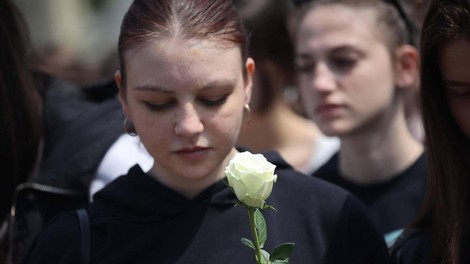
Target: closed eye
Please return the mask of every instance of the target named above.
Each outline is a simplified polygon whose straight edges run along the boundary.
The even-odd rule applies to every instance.
[[[163,111],[168,109],[175,105],[175,104],[176,103],[172,102],[157,104],[143,101],[144,105],[151,111],[157,112],[159,111]]]
[[[328,57],[329,63],[332,69],[335,69],[341,71],[346,72],[352,69],[360,60],[366,56],[364,51],[356,46],[348,45],[344,45],[335,48],[331,50]]]
[[[333,64],[335,68],[342,70],[347,70],[351,68],[356,64],[356,60],[351,58],[333,58],[332,60],[332,64]]]
[[[223,104],[227,101],[229,94],[227,94],[220,97],[212,98],[199,98],[198,100],[203,104],[207,106],[212,107],[218,106]]]

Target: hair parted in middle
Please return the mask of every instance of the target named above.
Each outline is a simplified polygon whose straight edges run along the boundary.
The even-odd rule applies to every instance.
[[[150,41],[160,39],[176,37],[187,40],[192,39],[205,39],[213,41],[218,41],[222,44],[230,46],[238,46],[241,51],[243,61],[248,57],[247,52],[248,39],[244,28],[238,13],[231,0],[134,0],[132,4],[123,19],[118,43],[118,53],[123,87],[125,88],[126,82],[125,55],[126,51],[144,45]]]

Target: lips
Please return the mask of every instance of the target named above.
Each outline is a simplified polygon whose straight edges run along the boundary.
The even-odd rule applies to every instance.
[[[331,112],[342,108],[342,106],[337,104],[333,104],[327,103],[326,104],[322,104],[318,106],[315,110],[315,111],[317,114],[321,114]]]
[[[201,147],[195,146],[197,147],[191,147],[179,149],[180,150],[175,151],[176,154],[182,158],[188,160],[199,160],[203,159],[207,156],[210,149],[210,148],[205,147]]]
[[[344,106],[338,104],[326,103],[322,103],[324,104],[320,104],[315,110],[315,114],[325,117],[334,117],[340,114],[344,107]]]

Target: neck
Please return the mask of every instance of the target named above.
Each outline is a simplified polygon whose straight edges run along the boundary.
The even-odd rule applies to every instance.
[[[420,142],[415,139],[408,128],[405,120],[404,115],[395,115],[393,119],[382,120],[383,122],[374,128],[366,129],[354,135],[341,138],[341,146],[339,154],[339,168],[343,176],[349,180],[358,184],[370,184],[384,182],[398,175],[412,165],[424,151],[423,146]]]

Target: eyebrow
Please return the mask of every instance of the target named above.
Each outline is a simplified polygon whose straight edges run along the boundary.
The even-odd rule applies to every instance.
[[[143,91],[159,92],[166,93],[172,93],[171,91],[162,87],[157,86],[153,85],[143,85],[139,86],[133,87],[134,90]]]
[[[216,87],[226,88],[230,88],[234,86],[235,86],[236,82],[235,78],[231,79],[228,79],[211,81],[202,85],[201,87],[197,88],[197,90],[201,90],[212,89]],[[133,89],[139,91],[145,91],[158,92],[172,94],[174,93],[174,91],[166,88],[154,85],[139,85],[141,86],[136,86],[131,89]]]
[[[235,78],[231,79],[229,79],[217,80],[209,82],[205,84],[200,88],[198,89],[201,90],[214,88],[216,87],[229,88],[233,87],[237,83],[237,79]]]
[[[330,54],[341,52],[350,51],[357,52],[362,54],[364,52],[362,52],[355,46],[349,44],[345,44],[333,48],[327,52]],[[299,59],[312,59],[313,57],[310,52],[306,51],[308,52],[297,53],[296,57]]]
[[[351,45],[343,45],[336,47],[331,50],[330,49],[330,53],[347,52],[351,52],[363,53],[358,47]]]

